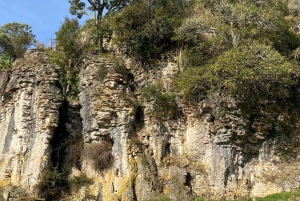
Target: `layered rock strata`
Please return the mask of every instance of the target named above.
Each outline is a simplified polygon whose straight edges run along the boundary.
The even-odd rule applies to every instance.
[[[162,120],[157,119],[153,114],[153,100],[143,98],[139,89],[144,87],[149,83],[160,86],[165,91],[170,91],[172,81],[180,70],[180,62],[169,57],[155,68],[147,68],[137,67],[130,62],[121,68],[116,60],[90,55],[85,59],[80,71],[79,100],[64,99],[58,76],[59,66],[48,64],[41,54],[35,53],[28,55],[26,59],[16,61],[10,73],[2,73],[0,83],[2,100],[0,108],[1,112],[0,125],[0,148],[2,153],[0,157],[0,187],[19,186],[28,192],[35,193],[34,187],[41,178],[41,173],[48,169],[53,161],[53,156],[55,139],[61,140],[59,133],[63,134],[73,141],[64,150],[63,165],[72,176],[84,173],[94,181],[92,185],[72,193],[68,200],[81,200],[88,193],[94,196],[96,200],[110,201],[149,200],[162,196],[169,197],[173,200],[192,200],[197,196],[205,196],[211,199],[221,198],[256,197],[300,188],[299,160],[297,156],[287,162],[284,159],[282,151],[289,134],[279,129],[280,119],[268,119],[264,118],[252,119],[244,115],[235,100],[229,97],[222,97],[218,94],[212,95],[192,106],[177,98],[177,111],[174,117]],[[110,161],[107,166],[98,168],[86,152],[98,144],[105,145],[107,150],[98,151],[100,156]],[[75,150],[79,151],[74,160]],[[57,133],[57,128],[65,130]]]
[[[0,159],[0,170],[1,186],[9,187],[10,186],[21,186],[25,191],[32,192],[40,177],[41,172],[47,169],[51,152],[51,147],[49,143],[52,137],[55,127],[57,127],[59,113],[58,110],[62,103],[63,98],[59,84],[58,72],[59,67],[55,65],[49,64],[37,53],[28,55],[25,59],[20,59],[15,62],[10,73],[2,72],[2,77],[5,75],[10,78],[2,80],[3,89],[1,93],[2,100],[0,108],[1,112],[0,123],[0,148],[1,152]]]

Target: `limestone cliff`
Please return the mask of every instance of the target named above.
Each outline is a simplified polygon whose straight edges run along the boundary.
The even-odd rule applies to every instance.
[[[109,201],[150,200],[162,196],[169,197],[173,200],[192,200],[197,196],[204,196],[212,199],[216,198],[257,197],[279,192],[300,188],[300,166],[297,156],[287,162],[283,158],[281,150],[285,146],[284,142],[290,139],[286,133],[276,129],[279,121],[266,119],[255,120],[244,117],[233,98],[215,95],[199,101],[197,107],[191,106],[177,98],[177,111],[173,117],[162,120],[155,118],[152,112],[153,100],[143,98],[139,89],[145,87],[147,83],[160,83],[163,89],[169,90],[172,81],[180,69],[179,61],[171,55],[151,69],[142,68],[131,62],[127,62],[126,68],[118,69],[118,61],[90,54],[84,61],[79,76],[80,80],[79,87],[80,91],[78,100],[64,98],[59,76],[59,66],[48,63],[44,55],[39,53],[32,53],[15,62],[11,72],[2,72],[0,82],[2,100],[0,108],[1,112],[0,125],[1,132],[0,141],[0,185],[6,193],[13,186],[17,186],[32,194],[36,193],[35,185],[39,182],[42,174],[52,165],[65,167],[71,176],[86,173],[88,177],[93,179],[93,184],[69,195],[68,200],[82,200],[87,191],[97,200]],[[106,150],[99,151],[99,155],[110,162],[98,168],[86,150],[95,149],[95,144],[105,145]]]

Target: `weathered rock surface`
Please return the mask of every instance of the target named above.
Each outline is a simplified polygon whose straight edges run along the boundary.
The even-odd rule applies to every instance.
[[[16,62],[10,74],[2,73],[0,83],[2,98],[0,124],[0,187],[19,186],[29,192],[33,192],[42,172],[46,170],[51,162],[52,146],[55,127],[67,130],[67,135],[83,144],[79,149],[82,153],[76,160],[72,159],[73,145],[66,148],[64,162],[67,169],[74,175],[85,173],[94,180],[94,184],[77,192],[73,192],[69,200],[82,200],[87,191],[99,200],[107,201],[120,200],[149,200],[162,196],[169,197],[174,200],[192,200],[196,196],[206,196],[212,199],[216,198],[257,197],[300,188],[300,170],[299,157],[284,163],[280,149],[283,141],[287,139],[286,133],[276,133],[277,122],[269,119],[250,119],[242,115],[240,109],[233,99],[215,95],[199,102],[196,107],[190,107],[178,98],[178,114],[175,118],[160,122],[151,114],[152,100],[143,100],[137,88],[141,88],[148,83],[161,83],[163,89],[170,90],[171,82],[180,69],[176,59],[163,61],[159,67],[149,71],[138,68],[128,62],[127,71],[116,70],[116,62],[94,55],[87,57],[80,71],[80,87],[79,100],[69,100],[68,104],[63,103],[62,90],[59,85],[58,66],[48,64],[36,53]],[[113,161],[108,167],[101,170],[95,168],[89,157],[83,153],[94,144],[108,144]],[[62,105],[67,108],[65,117],[58,113]],[[61,118],[65,118],[60,127]]]
[[[20,60],[16,61],[12,70],[9,74],[10,79],[6,80],[4,89],[1,94],[2,98],[0,108],[1,112],[0,123],[0,148],[1,152],[0,159],[0,170],[1,186],[7,187],[12,186],[21,186],[25,191],[33,192],[35,186],[38,181],[40,173],[47,168],[51,151],[49,144],[58,121],[58,110],[62,102],[62,94],[58,84],[59,80],[57,72],[59,66],[48,64],[35,54],[29,56],[24,60]],[[5,73],[2,73],[2,78]]]

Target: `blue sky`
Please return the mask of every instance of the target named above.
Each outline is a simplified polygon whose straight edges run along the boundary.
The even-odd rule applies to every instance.
[[[0,0],[0,26],[10,22],[17,22],[29,24],[32,28],[33,34],[35,34],[38,41],[43,43],[47,45],[50,41],[50,37],[55,38],[55,33],[59,28],[64,20],[64,16],[72,17],[76,17],[69,14],[69,4],[68,0],[8,0]],[[87,18],[80,20],[81,24],[82,24]]]

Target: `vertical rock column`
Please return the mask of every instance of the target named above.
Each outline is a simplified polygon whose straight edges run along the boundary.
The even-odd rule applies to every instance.
[[[91,177],[95,178],[97,191],[101,188],[101,192],[94,193],[102,196],[104,200],[109,200],[120,199],[125,200],[129,197],[134,197],[130,189],[128,194],[124,193],[132,187],[131,178],[131,168],[135,168],[129,165],[128,150],[128,144],[127,142],[131,123],[133,120],[133,107],[130,103],[131,96],[126,89],[126,83],[124,75],[114,72],[114,64],[104,59],[95,58],[87,60],[80,73],[80,94],[79,99],[82,106],[81,114],[83,125],[83,134],[85,145],[85,149],[95,143],[107,143],[112,145],[113,166],[104,170],[97,170],[91,165],[92,161],[87,160],[83,161],[83,170]],[[103,69],[107,72],[104,77],[100,74]]]
[[[14,65],[8,82],[3,94],[0,110],[1,110],[0,127],[0,149],[1,153],[0,158],[0,181],[0,186],[16,186],[21,188],[28,192],[32,192],[39,179],[41,173],[49,164],[49,157],[51,152],[49,142],[52,137],[54,129],[57,125],[59,115],[58,110],[62,102],[62,94],[58,84],[58,73],[57,75],[58,66],[46,64],[36,55],[30,55],[33,57],[16,61]]]

